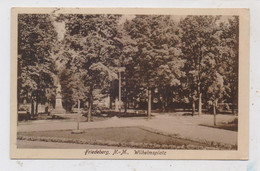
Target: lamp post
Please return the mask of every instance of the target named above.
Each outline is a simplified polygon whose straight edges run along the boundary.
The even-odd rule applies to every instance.
[[[125,67],[120,67],[118,68],[119,76],[118,74],[119,86],[119,98],[118,96],[119,100],[118,98],[119,102],[118,101],[119,105],[118,103],[119,107],[118,108],[121,113],[121,72],[125,72]]]
[[[80,99],[78,99],[78,105],[77,118],[76,117],[77,123],[77,129],[72,131],[71,133],[74,134],[82,134],[83,132],[84,131],[79,129],[80,115]]]

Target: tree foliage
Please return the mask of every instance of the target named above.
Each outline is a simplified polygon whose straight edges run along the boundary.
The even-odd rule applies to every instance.
[[[122,74],[122,99],[125,105],[125,112],[128,107],[128,102],[139,103],[143,100],[148,106],[147,110],[149,118],[154,97],[159,100],[161,109],[165,111],[169,104],[184,103],[192,106],[194,114],[196,105],[200,114],[203,104],[222,102],[233,103],[233,108],[237,105],[238,83],[238,49],[239,41],[238,37],[239,23],[238,17],[232,16],[184,16],[177,22],[173,16],[161,15],[138,15],[126,20],[123,15],[111,15],[63,14],[56,16],[52,16],[45,14],[38,15],[30,14],[22,14],[18,18],[18,99],[20,103],[23,99],[40,103],[53,101],[55,94],[55,76],[60,82],[62,87],[63,103],[67,110],[71,110],[79,101],[88,108],[88,118],[89,122],[92,113],[94,101],[99,100],[110,94],[114,101],[118,96],[118,80],[119,68],[124,68]],[[63,31],[57,29],[59,24],[64,26]]]
[[[118,58],[120,46],[120,42],[118,41],[117,34],[118,21],[119,17],[115,15],[82,15],[75,14],[71,15],[61,16],[60,19],[64,21],[66,26],[66,32],[64,38],[64,47],[62,50],[62,54],[67,54],[60,57],[66,61],[66,68],[70,68],[73,75],[71,75],[74,86],[71,86],[74,101],[80,99],[84,101],[88,101],[89,107],[89,120],[90,120],[94,98],[98,96],[94,90],[99,89],[104,94],[108,93],[109,82],[117,77],[112,68],[115,64],[115,60],[113,58]],[[70,60],[66,60],[67,56],[70,56]]]
[[[34,14],[19,14],[18,19],[18,101],[24,101],[31,102],[42,103],[53,100],[53,95],[55,94],[55,90],[53,76],[55,72],[54,62],[51,56],[52,48],[56,40],[56,33],[49,15],[45,14],[38,15]]]

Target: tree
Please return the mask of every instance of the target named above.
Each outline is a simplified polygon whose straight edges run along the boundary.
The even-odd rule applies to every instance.
[[[115,61],[118,68],[124,69],[124,71],[120,73],[122,82],[121,87],[122,85],[122,92],[124,104],[124,111],[127,112],[128,105],[128,101],[133,99],[135,95],[134,91],[135,92],[138,91],[138,85],[136,81],[136,76],[135,78],[136,73],[134,69],[135,65],[134,58],[136,57],[136,53],[138,52],[137,44],[136,40],[132,39],[130,35],[128,33],[125,28],[130,24],[130,20],[126,20],[125,22],[118,25],[118,29],[117,40],[119,44],[118,44],[120,48],[119,51],[118,60]]]
[[[66,24],[66,33],[64,37],[65,49],[67,51],[69,50],[76,54],[71,59],[67,65],[72,65],[72,67],[76,69],[73,70],[73,76],[78,74],[77,78],[80,78],[73,81],[78,85],[82,82],[83,87],[76,91],[74,87],[72,92],[78,92],[82,94],[83,98],[87,100],[89,104],[88,109],[88,121],[92,120],[91,119],[91,115],[93,106],[94,97],[98,95],[95,93],[98,88],[103,94],[108,92],[109,82],[116,77],[115,73],[109,68],[114,62],[112,57],[118,55],[118,49],[116,36],[119,16],[115,15],[90,15],[72,14],[70,15],[59,16]],[[67,58],[66,56],[63,57]]]
[[[211,65],[211,68],[214,68],[215,72],[210,75],[212,79],[207,80],[209,86],[207,90],[207,97],[212,104],[213,108],[214,120],[214,125],[216,125],[216,118],[217,110],[216,110],[219,101],[226,102],[232,101],[233,105],[232,109],[234,112],[234,107],[236,102],[238,91],[237,86],[238,88],[238,29],[238,17],[230,17],[227,22],[220,20],[219,25],[219,31],[214,35],[218,41],[218,45],[214,47],[218,49],[216,55],[214,63],[216,65]]]
[[[131,38],[136,40],[137,42],[138,51],[134,60],[135,64],[135,68],[138,72],[138,81],[140,82],[140,86],[144,88],[147,92],[148,100],[148,106],[147,110],[148,118],[150,118],[151,114],[152,94],[152,90],[159,86],[167,87],[172,86],[179,84],[178,78],[180,73],[181,73],[180,69],[182,64],[178,57],[181,53],[180,46],[180,31],[177,26],[173,21],[170,16],[159,16],[153,15],[147,16],[143,15],[139,15],[134,18],[126,29],[131,36]],[[163,77],[167,75],[166,79]],[[172,65],[175,63],[177,65]]]
[[[216,71],[212,77],[213,78],[212,81],[211,85],[208,87],[207,94],[210,103],[213,107],[214,121],[214,125],[216,125],[216,116],[217,112],[216,109],[218,105],[218,101],[222,98],[223,98],[224,90],[225,92],[224,81],[223,76],[221,75]]]
[[[53,59],[51,58],[51,54],[52,48],[56,40],[57,33],[56,33],[51,19],[48,14],[19,14],[18,19],[18,104],[25,99],[26,101],[31,103],[31,114],[38,114],[38,104],[53,101],[55,90],[53,76],[55,74],[54,63]]]
[[[172,102],[173,97],[174,98],[172,95],[175,91],[176,93],[177,86],[179,86],[181,84],[180,79],[183,75],[183,73],[181,70],[181,69],[184,65],[184,61],[179,58],[175,58],[177,57],[175,55],[174,58],[169,62],[164,65],[163,64],[157,69],[157,73],[156,82],[157,83],[158,91],[160,95],[162,103],[162,109],[164,112],[167,105],[167,103]]]
[[[221,51],[222,57],[221,66],[219,67],[219,71],[224,77],[225,92],[224,96],[227,101],[232,103],[232,113],[235,113],[235,110],[238,103],[238,60],[239,50],[238,52],[239,46],[239,20],[237,16],[235,16],[228,19],[228,22],[224,23],[221,23],[221,31],[222,29],[221,38],[221,44],[222,48]]]
[[[202,109],[202,98],[203,92],[206,92],[209,85],[208,85],[207,81],[213,78],[210,77],[215,70],[215,66],[216,58],[218,58],[218,54],[219,36],[218,37],[219,28],[217,22],[220,16],[188,16],[180,21],[180,26],[183,32],[182,40],[182,44],[183,58],[186,59],[185,65],[186,79],[190,95],[189,96],[192,102],[193,114],[195,111],[195,101],[199,100],[198,101],[198,114],[201,115]]]

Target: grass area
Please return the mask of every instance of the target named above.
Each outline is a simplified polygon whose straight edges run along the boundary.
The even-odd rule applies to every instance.
[[[119,128],[108,128],[88,129],[84,130],[84,134],[72,134],[71,130],[53,131],[22,132],[18,133],[18,139],[21,140],[42,141],[53,142],[61,142],[68,143],[85,144],[100,145],[113,146],[139,148],[162,149],[235,149],[235,146],[227,146],[217,143],[206,143],[194,141],[166,135],[161,134],[150,131],[137,127],[121,127]]]
[[[223,123],[213,126],[214,125],[209,125],[201,124],[201,126],[204,126],[214,128],[223,129],[227,130],[234,131],[238,132],[238,119],[236,118],[232,121],[227,123]]]
[[[238,125],[236,124],[222,124],[214,126],[212,125],[207,125],[201,124],[201,126],[204,126],[214,128],[223,129],[233,131],[238,132]]]

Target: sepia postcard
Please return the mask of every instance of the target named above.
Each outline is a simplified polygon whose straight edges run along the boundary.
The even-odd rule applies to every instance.
[[[245,9],[175,8],[28,8],[18,8],[11,9],[11,97],[10,158],[15,159],[221,159],[244,160],[248,159],[249,130],[249,10]]]

